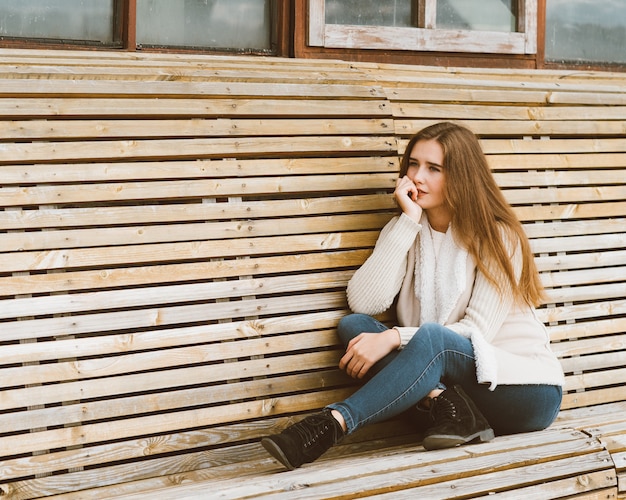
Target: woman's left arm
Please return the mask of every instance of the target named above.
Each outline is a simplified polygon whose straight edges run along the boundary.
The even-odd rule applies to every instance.
[[[482,272],[477,271],[470,299],[463,318],[457,322],[446,326],[464,336],[470,337],[473,331],[480,333],[485,340],[490,343],[498,332],[515,302],[513,290],[508,281],[493,265],[488,268],[495,276],[500,276],[500,288],[490,282]],[[511,258],[516,280],[520,278],[523,262],[521,248],[518,242]]]

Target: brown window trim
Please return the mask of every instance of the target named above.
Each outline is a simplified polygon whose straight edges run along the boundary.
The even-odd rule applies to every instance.
[[[171,47],[155,48],[137,48],[136,35],[137,7],[136,0],[117,0],[116,12],[118,16],[116,29],[119,42],[110,44],[84,43],[72,41],[48,40],[44,41],[13,38],[0,38],[0,48],[86,50],[95,51],[102,50],[117,50],[170,53],[197,53],[220,54],[232,54],[234,51],[228,51],[209,49],[184,49]],[[270,54],[280,57],[293,57],[293,2],[289,0],[276,0],[277,18],[275,50]],[[267,51],[245,50],[247,51],[235,51],[239,53],[268,55]]]

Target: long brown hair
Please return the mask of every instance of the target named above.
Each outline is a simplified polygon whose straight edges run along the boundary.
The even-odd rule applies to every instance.
[[[528,240],[522,226],[495,181],[476,135],[465,127],[449,122],[442,122],[425,128],[411,138],[401,162],[400,178],[407,174],[412,149],[419,140],[435,140],[441,145],[444,155],[443,169],[444,179],[444,199],[452,215],[451,224],[457,242],[465,248],[475,261],[479,270],[496,286],[501,289],[503,277],[512,287],[515,298],[531,305],[539,305],[544,298],[543,289]],[[518,240],[520,245],[523,261],[521,276],[518,283],[511,261],[511,256],[507,248],[515,249]],[[510,245],[505,244],[504,237],[510,239]]]

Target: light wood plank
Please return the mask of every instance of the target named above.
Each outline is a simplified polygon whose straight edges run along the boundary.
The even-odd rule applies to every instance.
[[[163,349],[212,342],[221,342],[306,331],[333,329],[347,310],[339,309],[320,312],[312,312],[283,316],[277,316],[224,323],[204,324],[200,326],[188,326],[165,329],[151,329],[127,333],[79,338],[66,338],[56,339],[53,344],[37,342],[14,344],[4,346],[2,362],[8,364],[25,363],[72,358],[80,356],[91,357],[115,353],[119,354],[147,350]],[[55,349],[49,349],[52,344]]]
[[[416,102],[411,101],[428,101],[430,96],[422,91],[415,91],[407,89],[394,89],[392,98],[394,115],[396,118],[395,123],[401,126],[396,130],[402,130],[402,125],[408,118],[414,118],[419,120],[428,119],[451,120],[476,120],[471,122],[479,127],[483,123],[493,123],[505,126],[514,122],[520,122],[532,125],[540,123],[546,126],[551,125],[557,127],[565,125],[569,122],[582,124],[587,123],[603,123],[609,120],[626,120],[626,107],[622,106],[601,107],[577,106],[550,107],[544,106],[523,106],[499,105],[492,102],[488,104],[477,104],[475,100],[465,104]],[[503,95],[516,95],[512,92]]]
[[[64,116],[77,117],[94,117],[100,119],[108,117],[133,117],[137,118],[156,117],[179,117],[183,118],[218,117],[246,117],[269,116],[285,117],[354,116],[370,117],[381,116],[390,116],[391,112],[388,103],[384,100],[371,100],[363,101],[331,99],[235,99],[231,98],[211,99],[206,96],[196,99],[174,98],[138,98],[128,99],[112,97],[108,98],[47,98],[43,97],[24,99],[7,97],[0,100],[0,118],[40,118]],[[66,86],[65,82],[59,82]]]
[[[360,246],[370,247],[374,245],[382,225],[375,231],[363,231],[289,235],[280,237],[272,236],[249,239],[230,239],[226,247],[222,241],[199,241],[172,243],[137,245],[120,247],[120,252],[112,252],[110,248],[95,248],[48,250],[43,251],[0,253],[0,271],[7,272],[64,269],[73,269],[97,266],[116,266],[128,264],[159,263],[170,261],[178,261],[274,254],[277,248],[289,248],[292,253],[353,248]]]
[[[529,171],[546,169],[548,170],[597,169],[622,168],[626,161],[626,153],[595,153],[591,154],[579,153],[569,153],[565,152],[558,154],[551,153],[539,154],[527,154],[521,155],[517,154],[489,155],[487,157],[490,167],[495,171],[518,170],[529,170]]]
[[[192,96],[200,97],[217,96],[232,98],[234,96],[245,98],[254,97],[288,97],[294,100],[313,98],[326,98],[330,99],[345,97],[353,99],[379,99],[384,97],[382,89],[374,86],[325,84],[291,84],[274,82],[267,84],[248,82],[196,82],[174,81],[129,81],[119,82],[115,80],[102,81],[98,80],[87,81],[79,80],[72,80],[72,86],[61,80],[15,79],[6,79],[0,89],[0,97],[14,98],[18,96],[91,97],[113,96],[120,97],[143,97],[147,96],[162,98],[170,97],[185,98]]]
[[[289,154],[311,155],[344,153],[348,151],[362,152],[395,153],[395,140],[389,137],[351,136],[329,136],[327,137],[300,137],[296,140],[289,138],[275,137],[196,139],[172,139],[83,142],[19,143],[9,143],[3,146],[3,163],[24,162],[65,162],[93,160],[98,162],[115,159],[123,160],[156,159],[193,159],[237,157],[269,154],[273,156]]]
[[[286,136],[377,134],[386,134],[394,130],[391,119],[343,119],[339,118],[295,120],[275,119],[236,119],[219,118],[213,119],[167,120],[142,120],[139,128],[135,120],[89,120],[57,121],[41,120],[0,122],[0,133],[5,140],[15,139],[48,140],[123,138],[134,138],[179,137],[247,137],[280,135]]]
[[[308,176],[274,177],[257,177],[225,179],[199,179],[193,180],[114,183],[79,185],[61,185],[22,187],[5,187],[0,190],[0,207],[41,204],[81,203],[133,201],[162,199],[169,200],[202,199],[232,196],[247,196],[270,195],[278,193],[300,193],[344,191],[355,185],[358,180],[360,189],[373,189],[388,190],[395,186],[396,173],[370,173],[366,174],[343,174]]]
[[[394,157],[350,157],[337,157],[331,161],[327,158],[267,158],[260,160],[217,159],[213,160],[170,161],[111,163],[79,163],[46,165],[42,164],[24,166],[20,165],[1,165],[0,170],[3,180],[3,185],[18,184],[66,183],[127,181],[132,180],[194,179],[233,177],[255,177],[262,173],[269,176],[284,176],[313,174],[317,175],[338,173],[344,174],[386,172],[394,173],[399,171],[399,160]]]
[[[318,233],[333,230],[347,231],[380,228],[392,218],[393,214],[378,214],[374,213],[302,218],[267,219],[243,221],[195,223],[176,225],[153,225],[116,228],[115,233],[109,228],[77,229],[20,233],[10,233],[0,241],[0,250],[4,252],[93,247],[130,245],[172,242],[222,240],[296,234]],[[108,249],[112,254],[115,249]]]
[[[52,292],[88,290],[163,284],[177,282],[211,280],[238,277],[242,275],[249,276],[283,273],[295,273],[310,270],[328,270],[345,267],[359,267],[370,254],[370,250],[346,251],[291,255],[283,255],[272,257],[240,259],[236,261],[224,260],[198,263],[145,266],[126,268],[39,274],[0,277],[0,290],[9,291],[14,295],[52,293]]]
[[[264,315],[275,315],[286,312],[292,313],[336,308],[345,309],[345,292],[320,292],[315,294],[296,295],[290,296],[288,301],[281,297],[250,300],[164,307],[153,307],[126,311],[95,313],[77,316],[63,316],[39,319],[25,319],[21,321],[4,323],[0,335],[1,341],[11,341],[32,338],[43,338],[100,332],[104,329],[112,333],[117,330],[164,327],[168,325],[214,321],[225,319]]]

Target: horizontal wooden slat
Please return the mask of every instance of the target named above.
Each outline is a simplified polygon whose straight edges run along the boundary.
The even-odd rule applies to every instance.
[[[120,354],[146,350],[165,349],[209,342],[223,342],[302,331],[323,330],[333,328],[346,311],[342,309],[247,320],[224,323],[204,324],[200,326],[187,326],[168,329],[152,329],[119,334],[77,338],[54,339],[53,343],[41,342],[22,343],[3,346],[2,364],[11,364],[84,357],[92,357],[115,353]]]
[[[626,332],[626,318],[616,318],[602,319],[586,322],[580,322],[573,324],[567,324],[548,326],[551,338],[553,342],[559,342],[568,340],[570,338],[576,339],[618,333]]]
[[[345,232],[288,235],[280,237],[273,236],[254,238],[242,238],[230,239],[227,246],[222,240],[210,241],[203,239],[199,241],[156,244],[144,244],[120,247],[120,252],[112,252],[110,248],[93,248],[14,252],[8,253],[0,253],[0,272],[9,272],[68,269],[90,267],[106,267],[126,264],[159,263],[167,261],[177,261],[276,254],[278,248],[286,249],[288,254],[295,254],[300,252],[332,250],[362,246],[369,247],[375,243],[378,231],[357,231]],[[379,230],[385,225],[380,221]]]
[[[519,206],[513,207],[514,212],[520,220],[525,221],[562,220],[574,219],[597,218],[600,220],[607,217],[622,217],[626,206],[626,202],[619,202],[580,203],[576,203],[527,206]]]
[[[27,184],[105,182],[129,180],[195,179],[233,177],[255,177],[261,174],[279,176],[342,173],[348,174],[352,173],[399,172],[399,159],[392,157],[335,157],[331,163],[327,158],[300,158],[249,160],[226,159],[222,161],[216,160],[169,161],[117,163],[85,163],[69,164],[6,165],[0,166],[3,182],[7,185],[16,184],[23,185]]]
[[[358,99],[368,98],[373,99],[384,97],[383,89],[374,86],[318,84],[284,84],[273,82],[268,84],[245,82],[215,82],[137,81],[127,81],[123,82],[94,80],[86,82],[79,80],[73,80],[71,85],[59,80],[18,79],[6,79],[0,88],[0,98],[46,96],[68,96],[72,97],[89,96],[95,97],[102,96],[155,97],[220,96],[229,97],[236,96],[245,98],[254,96],[265,97],[288,97],[294,100],[323,97],[331,100],[343,97]]]
[[[623,249],[626,233],[614,233],[616,234],[592,235],[575,236],[560,238],[536,238],[531,241],[531,246],[534,252],[539,253],[560,252],[592,250],[617,249]]]
[[[600,172],[597,170],[583,171],[579,170],[575,171],[525,172],[522,177],[519,172],[515,173],[495,173],[494,176],[499,186],[504,189],[514,187],[523,187],[530,190],[534,187],[547,187],[551,186],[556,187],[581,185],[582,186],[599,186],[615,184],[623,184],[626,174],[626,170],[613,169]]]
[[[73,203],[134,201],[156,199],[214,198],[232,196],[255,196],[279,193],[302,193],[340,191],[350,189],[358,177],[360,189],[390,189],[395,186],[397,175],[390,173],[371,173],[367,174],[343,174],[308,176],[276,177],[256,177],[212,180],[202,179],[179,181],[164,181],[75,185],[60,185],[6,188],[0,189],[0,206]]]
[[[102,225],[102,221],[114,221],[116,225],[224,220],[251,219],[285,216],[307,216],[348,212],[356,212],[365,209],[372,211],[396,210],[396,206],[390,194],[364,194],[357,196],[312,197],[295,199],[264,201],[236,201],[205,203],[166,204],[162,202],[158,205],[141,204],[130,207],[124,206],[106,206],[62,209],[50,208],[42,208],[30,210],[10,210],[0,211],[0,228],[5,230],[20,229],[63,228],[80,226],[85,227]]]
[[[566,410],[568,409],[588,406],[599,405],[617,402],[622,402],[626,400],[626,389],[622,386],[605,389],[589,390],[582,392],[573,392],[564,394],[561,408]]]
[[[0,291],[17,295],[111,288],[190,281],[213,280],[243,276],[255,276],[282,273],[294,273],[313,270],[319,271],[345,267],[357,267],[370,255],[370,250],[353,250],[349,251],[328,252],[287,256],[283,255],[268,257],[193,263],[97,270],[0,277]],[[4,311],[0,305],[0,314]]]
[[[558,189],[549,188],[541,189],[512,189],[503,191],[508,202],[512,204],[523,203],[553,203],[586,202],[608,201],[617,200],[622,201],[626,196],[626,186],[622,185],[613,186],[599,185],[601,186],[577,187],[562,187]]]
[[[204,384],[212,384],[238,380],[243,377],[261,377],[293,372],[295,367],[301,371],[336,368],[341,353],[330,351],[317,352],[286,355],[274,358],[246,359],[237,362],[187,367],[183,366],[175,369],[132,374],[112,375],[106,378],[107,383],[103,385],[101,379],[74,380],[48,386],[38,386],[4,390],[0,408],[3,410],[18,409],[27,405],[33,406],[76,401],[83,399],[86,393],[90,398],[119,397],[125,394],[144,393]],[[240,415],[232,415],[228,421],[241,420]],[[20,453],[18,448],[5,448],[12,453]],[[21,446],[29,447],[28,442]]]
[[[3,252],[68,248],[130,245],[163,242],[188,241],[201,241],[255,237],[272,235],[299,234],[326,232],[330,229],[347,231],[380,228],[391,218],[391,214],[356,214],[350,215],[296,218],[204,223],[175,225],[120,227],[113,231],[109,228],[41,232],[11,233],[5,238],[0,248]]]
[[[263,355],[273,356],[279,353],[286,357],[289,352],[311,349],[321,349],[337,345],[336,335],[317,331],[314,335],[309,333],[280,336],[274,338],[248,339],[237,342],[225,342],[167,349],[163,348],[157,351],[125,354],[99,359],[85,359],[74,361],[62,361],[52,364],[0,368],[1,387],[11,387],[19,380],[20,385],[31,385],[51,382],[83,380],[106,377],[117,375],[205,363],[206,377],[215,370],[215,363]],[[177,376],[176,384],[189,386],[191,379]],[[276,375],[276,368],[267,366],[265,375]],[[299,370],[298,364],[291,368],[281,367],[280,372]],[[163,387],[171,387],[171,381]]]
[[[328,116],[361,117],[390,116],[389,104],[383,100],[369,100],[361,102],[347,99],[251,99],[212,99],[204,95],[201,99],[169,98],[136,98],[132,99],[116,98],[37,98],[26,99],[12,98],[0,98],[0,117],[7,119],[71,117],[94,117],[99,119],[109,117],[175,117],[196,118],[205,117],[266,117],[269,111],[270,116],[284,117],[309,117]]]
[[[626,163],[626,153],[600,153],[596,152],[589,154],[584,152],[571,154],[566,152],[558,154],[553,153],[537,154],[516,154],[490,155],[487,157],[490,167],[496,172],[510,170],[516,171],[523,170],[529,171],[540,170],[559,170],[623,168]]]
[[[274,295],[305,291],[314,291],[325,289],[344,288],[352,275],[352,271],[330,271],[311,274],[301,273],[283,276],[229,281],[201,282],[191,284],[165,285],[154,287],[146,287],[66,295],[58,295],[30,298],[21,298],[0,302],[0,319],[78,312],[143,307],[155,304],[169,304],[206,301],[247,296]]]
[[[543,237],[553,237],[576,236],[583,234],[589,235],[613,233],[620,232],[625,226],[626,222],[626,218],[615,218],[611,219],[604,219],[565,221],[535,223],[525,224],[524,227],[526,233],[531,240]]]
[[[626,278],[626,267],[604,267],[600,268],[594,268],[590,270],[570,271],[561,271],[553,273],[542,273],[541,278],[545,287],[555,287],[572,286],[593,283],[598,283],[623,282]],[[615,265],[619,262],[613,262]]]
[[[572,320],[582,320],[592,318],[600,318],[623,315],[626,310],[626,297],[621,299],[602,301],[595,303],[581,304],[561,306],[555,306],[548,309],[539,309],[537,312],[539,318],[545,323]]]
[[[400,125],[399,132],[403,127],[404,119],[413,118],[420,120],[428,119],[451,120],[476,120],[470,123],[478,127],[483,123],[491,123],[505,127],[512,126],[525,126],[537,127],[535,133],[542,132],[542,126],[551,127],[565,127],[569,125],[604,123],[610,120],[616,120],[615,124],[620,125],[619,120],[626,120],[626,107],[622,106],[599,107],[579,106],[554,107],[540,106],[516,106],[491,104],[464,104],[411,102],[407,98],[405,103],[400,99],[392,104],[393,115],[399,119],[394,122]],[[394,92],[403,90],[397,88]],[[394,95],[394,98],[403,97]]]
[[[82,162],[86,160],[101,161],[113,159],[125,160],[132,159],[181,159],[190,158],[194,159],[260,155],[275,157],[290,154],[318,155],[322,152],[333,154],[345,154],[349,152],[370,152],[393,153],[395,149],[395,140],[389,137],[363,136],[328,136],[326,137],[297,137],[299,139],[275,137],[204,139],[166,139],[154,140],[100,141],[92,143],[75,143],[69,142],[47,143],[23,143],[3,144],[2,149],[2,163],[51,162],[77,161]]]
[[[548,140],[536,139],[517,139],[485,139],[481,140],[481,146],[486,155],[507,154],[546,154],[565,153],[569,154],[596,153],[622,153],[624,150],[624,143],[623,139],[604,138],[594,139],[552,139]],[[398,139],[398,149],[400,154],[404,154],[408,141],[404,139]]]
[[[604,283],[597,285],[556,288],[548,289],[546,293],[548,297],[547,301],[557,303],[590,301],[597,302],[604,300],[623,297],[624,295],[624,287],[623,276],[624,268],[617,270],[622,275],[615,278],[616,283]]]
[[[384,134],[392,130],[393,125],[391,119],[343,119],[339,118],[295,120],[273,119],[237,120],[219,118],[217,119],[153,120],[142,120],[140,126],[133,120],[116,120],[34,121],[16,121],[0,123],[0,134],[5,139],[58,140],[108,138],[150,138],[163,137],[168,138],[203,137],[286,136]]]
[[[321,293],[289,296],[289,300],[279,297],[239,301],[219,302],[202,304],[165,307],[153,307],[134,310],[115,312],[27,320],[5,323],[0,331],[0,341],[11,341],[23,339],[43,338],[99,332],[105,329],[111,332],[118,330],[129,330],[141,328],[164,327],[168,325],[212,321],[228,318],[241,318],[260,315],[275,315],[281,312],[297,312],[336,308],[345,309],[345,292],[326,292]]]
[[[621,120],[573,121],[560,121],[556,122],[539,120],[535,121],[505,121],[491,120],[487,121],[466,119],[457,122],[471,129],[474,133],[484,136],[525,135],[549,135],[553,137],[577,135],[579,134],[601,136],[614,136],[626,133],[626,124]],[[436,123],[441,120],[398,120],[396,124],[396,132],[400,135],[412,135],[426,127]]]

